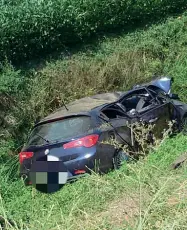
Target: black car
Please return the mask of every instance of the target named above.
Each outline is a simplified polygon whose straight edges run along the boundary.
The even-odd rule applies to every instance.
[[[99,94],[91,97],[82,98],[64,106],[55,112],[46,117],[35,125],[30,135],[26,144],[19,155],[20,165],[20,175],[27,178],[25,184],[31,184],[29,173],[34,163],[47,161],[54,162],[62,162],[64,168],[67,173],[67,180],[89,173],[98,169],[101,172],[106,172],[109,170],[120,167],[122,161],[128,159],[128,154],[121,149],[106,143],[112,137],[120,144],[127,144],[129,148],[136,152],[136,146],[132,132],[127,124],[137,122],[145,122],[149,124],[155,124],[155,136],[160,137],[164,129],[168,127],[168,121],[175,120],[179,131],[187,120],[187,105],[183,103],[179,100],[177,95],[171,94],[171,89],[172,79],[165,77],[153,81],[147,84],[135,87],[131,90],[127,92],[119,92]]]

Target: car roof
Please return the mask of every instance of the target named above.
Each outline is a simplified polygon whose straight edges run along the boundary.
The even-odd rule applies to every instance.
[[[113,103],[114,102],[118,100],[124,93],[125,92],[114,92],[110,93],[105,93],[99,94],[92,96],[79,99],[72,102],[66,105],[67,109],[68,107],[68,112],[65,107],[65,106],[62,107],[57,110],[53,113],[42,119],[37,125],[42,123],[46,123],[46,122],[59,119],[65,116],[78,115],[78,114],[83,115],[84,115],[88,114],[91,110],[96,109],[100,109],[101,105],[103,107],[107,104]]]

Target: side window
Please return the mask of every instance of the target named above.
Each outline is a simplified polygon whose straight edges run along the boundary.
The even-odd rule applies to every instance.
[[[122,100],[122,105],[126,108],[126,112],[130,112],[132,110],[136,110],[137,112],[141,112],[140,111],[150,107],[152,104],[154,100],[152,96],[144,89],[139,89],[134,91]]]
[[[149,86],[148,89],[153,96],[157,97],[157,101],[160,105],[161,104],[165,103],[165,100],[164,95],[165,97],[165,92],[161,89],[155,86]]]
[[[110,106],[106,108],[101,111],[104,115],[110,119],[114,119],[118,118],[125,117],[124,111],[118,106],[117,105],[114,105]]]
[[[163,90],[156,86],[150,85],[149,87],[148,85],[148,89],[152,92],[150,93],[154,93],[158,95],[159,95],[159,93],[165,94],[164,90]]]

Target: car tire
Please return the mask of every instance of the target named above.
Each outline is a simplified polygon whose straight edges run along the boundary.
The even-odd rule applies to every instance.
[[[187,135],[187,113],[182,119],[180,124],[180,128],[181,132],[185,135]]]
[[[120,168],[124,162],[129,160],[129,156],[121,149],[119,150],[118,150],[113,159],[114,169],[116,170]]]

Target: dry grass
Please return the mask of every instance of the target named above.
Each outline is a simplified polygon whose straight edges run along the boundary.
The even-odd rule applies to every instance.
[[[60,101],[58,106],[60,105],[62,99],[69,101],[91,94],[103,92],[131,87],[133,84],[146,81],[150,76],[145,76],[144,74],[147,67],[148,61],[144,63],[144,56],[146,55],[140,52],[132,51],[123,53],[115,53],[109,56],[102,60],[98,59],[94,59],[90,60],[91,58],[83,57],[79,60],[73,57],[62,65],[62,61],[59,61],[54,64],[49,64],[48,67],[42,70],[38,73],[40,77],[38,80],[40,81],[44,81],[44,92],[42,92],[42,95],[47,95],[50,100],[45,102],[51,107],[54,107],[57,97]]]
[[[85,55],[80,56],[76,55],[67,60],[48,63],[46,67],[35,72],[34,76],[30,80],[27,94],[30,95],[23,100],[17,101],[17,107],[13,110],[13,116],[17,118],[15,120],[16,126],[10,125],[5,128],[9,130],[13,128],[12,134],[15,131],[14,137],[18,139],[23,139],[23,135],[28,131],[27,127],[31,127],[34,120],[39,117],[43,117],[49,113],[62,106],[63,106],[63,99],[66,103],[85,96],[92,95],[103,92],[114,91],[128,89],[135,84],[144,82],[151,78],[151,74],[149,71],[149,64],[152,61],[148,54],[136,51],[121,52],[113,53],[111,55],[103,57],[98,56],[98,57],[91,58]]]
[[[132,226],[130,227],[135,227],[137,217],[138,219],[142,210],[142,208],[145,209],[145,208],[148,204],[148,193],[147,195],[143,194],[137,194],[133,192],[132,194],[126,194],[121,197],[120,198],[113,201],[109,204],[106,210],[96,215],[94,218],[95,219],[98,226],[102,225],[103,219],[106,222],[110,223],[111,227],[116,228],[120,228],[121,226],[125,227],[126,226],[127,227]],[[88,230],[89,228],[89,224],[87,228]]]

